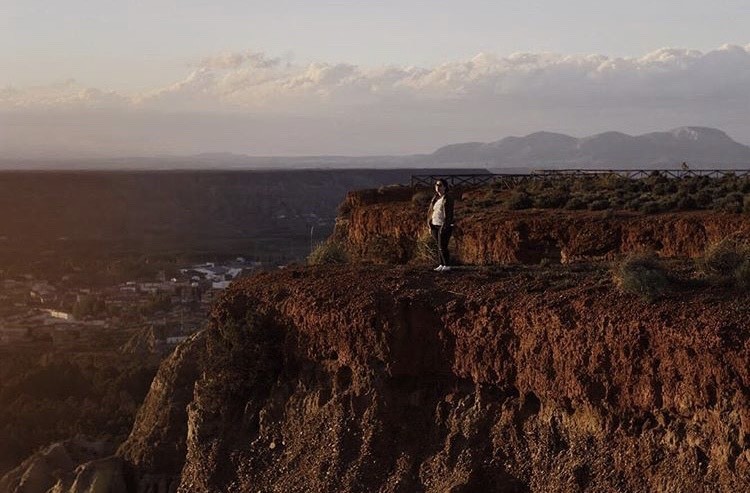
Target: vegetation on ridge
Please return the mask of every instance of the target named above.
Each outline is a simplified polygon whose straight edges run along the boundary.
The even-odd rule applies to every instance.
[[[470,195],[467,205],[471,208],[499,205],[508,210],[519,210],[533,208],[579,210],[606,210],[610,209],[636,211],[648,214],[652,213],[695,210],[711,210],[737,213],[750,211],[750,178],[732,175],[716,178],[706,176],[669,178],[657,172],[645,178],[631,179],[614,174],[594,175],[583,177],[561,177],[539,180],[532,180],[521,183],[509,191],[497,183]]]
[[[347,262],[347,255],[343,246],[333,239],[329,239],[318,244],[313,250],[307,258],[307,263],[310,265],[322,265],[343,264]]]
[[[698,263],[699,268],[709,281],[716,284],[729,285],[742,289],[750,289],[750,242],[746,239],[735,236],[728,236],[720,241],[710,245]]]
[[[614,284],[625,292],[637,295],[645,301],[652,302],[664,295],[669,287],[669,279],[665,270],[657,256],[652,252],[641,252],[631,254],[614,266],[612,271]]]

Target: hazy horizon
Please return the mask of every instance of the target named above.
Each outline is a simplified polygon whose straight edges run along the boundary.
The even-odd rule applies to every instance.
[[[613,130],[635,135],[685,126],[720,128],[738,142],[750,144],[750,37],[750,21],[739,3],[725,2],[709,5],[695,1],[623,4],[579,0],[566,4],[468,1],[458,7],[439,2],[386,2],[377,6],[356,2],[347,5],[325,2],[313,6],[300,1],[203,4],[199,2],[103,3],[91,5],[79,0],[60,5],[37,1],[5,0],[0,36],[0,158],[98,158],[165,155],[181,156],[223,152],[256,156],[366,156],[428,154],[443,145],[471,141],[486,142],[545,130],[580,137]]]

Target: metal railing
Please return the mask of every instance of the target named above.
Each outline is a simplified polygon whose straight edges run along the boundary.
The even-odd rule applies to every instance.
[[[731,176],[742,177],[750,176],[750,168],[746,169],[553,169],[533,170],[531,174],[552,177],[567,176],[582,177],[594,175],[616,175],[631,179],[638,179],[655,175],[659,175],[669,178],[677,179],[689,177],[699,177],[704,176],[712,178],[718,178]]]
[[[530,174],[486,174],[445,174],[411,175],[411,187],[432,187],[438,179],[446,181],[452,187],[473,187],[491,184],[499,183],[510,188],[524,181],[532,180],[538,178],[534,175]]]
[[[469,174],[445,174],[411,175],[411,187],[432,187],[437,179],[444,180],[452,187],[474,187],[491,184],[510,189],[523,182],[534,180],[551,180],[569,177],[578,178],[613,175],[629,179],[639,179],[657,175],[672,179],[678,179],[690,177],[700,177],[719,178],[732,176],[737,177],[750,177],[750,168],[743,169],[550,169],[532,170],[527,174],[505,174],[501,173]]]

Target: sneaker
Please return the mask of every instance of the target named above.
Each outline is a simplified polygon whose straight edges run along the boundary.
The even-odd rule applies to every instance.
[[[441,269],[441,273],[442,272],[450,271],[451,269],[451,267],[447,265],[446,265]]]
[[[435,270],[433,271],[440,272],[444,270],[444,266],[443,265],[440,265],[432,270]]]

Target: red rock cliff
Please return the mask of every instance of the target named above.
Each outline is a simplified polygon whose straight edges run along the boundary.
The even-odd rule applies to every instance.
[[[646,214],[632,212],[543,210],[506,211],[497,205],[479,208],[467,206],[459,199],[456,205],[456,226],[451,247],[462,263],[477,265],[504,263],[539,263],[542,259],[565,263],[573,261],[611,258],[618,254],[647,249],[668,257],[696,257],[701,255],[709,244],[737,231],[750,228],[750,215],[704,211]],[[427,207],[410,201],[413,191],[407,187],[388,190],[351,192],[341,208],[346,212],[337,222],[336,237],[345,247],[354,260],[374,261],[378,263],[404,263],[414,260],[419,236],[427,233]]]
[[[210,327],[165,363],[122,453],[144,491],[162,474],[169,476],[181,468],[172,487],[184,491],[374,492],[595,491],[747,491],[750,486],[750,329],[747,325],[750,297],[709,287],[682,292],[651,306],[616,291],[605,271],[525,268],[465,271],[442,275],[406,267],[300,268],[258,275],[232,285],[215,308]],[[166,462],[157,458],[166,452],[174,455]]]

